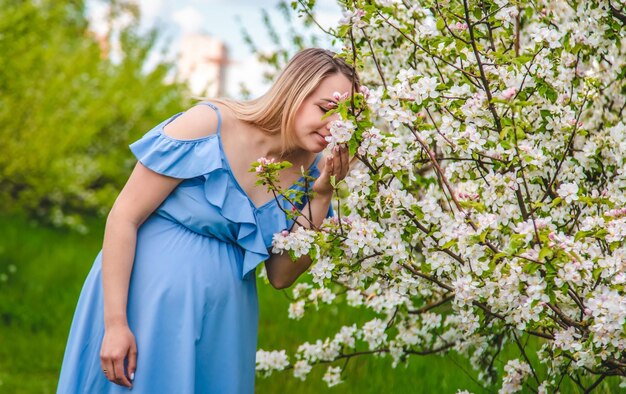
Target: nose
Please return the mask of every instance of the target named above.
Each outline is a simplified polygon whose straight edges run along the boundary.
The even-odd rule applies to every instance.
[[[334,114],[332,115],[326,119],[326,129],[329,130],[330,130],[332,122],[340,119],[339,114]]]

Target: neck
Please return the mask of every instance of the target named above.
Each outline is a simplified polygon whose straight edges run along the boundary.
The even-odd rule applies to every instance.
[[[233,133],[233,136],[238,142],[242,146],[248,147],[249,150],[260,157],[275,158],[279,156],[282,149],[280,135],[276,136],[268,134],[259,128],[247,122],[236,120],[236,124],[233,128],[239,129],[236,133]]]
[[[254,132],[249,134],[246,138],[248,138],[248,142],[260,156],[265,157],[269,159],[273,159],[280,160],[282,157],[282,143],[280,135],[269,135],[262,132]]]
[[[283,151],[282,139],[280,135],[273,135],[267,134],[256,129],[252,129],[245,137],[249,146],[253,146],[255,150],[260,157],[264,157],[278,161],[286,160],[291,161],[295,157],[299,157],[303,153],[296,149],[292,149],[287,151]]]

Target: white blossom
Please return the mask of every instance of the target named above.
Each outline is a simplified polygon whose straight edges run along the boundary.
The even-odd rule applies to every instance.
[[[381,320],[376,318],[364,324],[362,330],[363,336],[363,340],[368,343],[370,350],[374,350],[379,346],[386,340],[387,336],[385,332],[386,327],[386,323]]]
[[[333,149],[335,146],[347,143],[350,140],[355,129],[355,125],[350,121],[336,120],[330,123],[330,136],[325,137],[329,144],[327,145],[326,149]]]
[[[510,393],[516,393],[521,391],[524,380],[531,372],[530,366],[526,363],[515,359],[508,361],[504,368],[505,372],[505,376],[503,379],[503,384],[499,392],[503,394]]]
[[[310,364],[303,360],[298,360],[294,365],[294,373],[293,371],[294,377],[295,377],[303,381],[305,380],[308,373],[312,370],[312,366]]]
[[[296,231],[290,232],[286,235],[279,233],[274,234],[273,239],[273,247],[272,249],[273,253],[281,253],[284,251],[293,251],[296,258],[300,257],[308,253],[311,247],[311,245],[315,237],[315,232],[304,228],[305,227],[298,227]]]
[[[342,382],[341,379],[341,367],[337,367],[329,366],[325,374],[324,375],[323,380],[327,383],[328,387],[332,387]]]
[[[289,307],[288,315],[290,319],[294,319],[298,320],[303,317],[305,310],[305,300],[301,300],[290,304]]]
[[[560,197],[564,198],[567,203],[578,200],[578,196],[579,188],[577,184],[573,183],[563,183],[557,191]]]
[[[318,284],[322,285],[325,279],[330,279],[332,275],[332,271],[335,266],[330,259],[322,259],[315,263],[309,271],[313,277],[313,282]]]
[[[259,349],[256,354],[256,372],[263,372],[267,374],[271,374],[271,372],[276,370],[279,371],[284,370],[289,364],[288,358],[286,354],[285,350],[275,351],[266,351]]]

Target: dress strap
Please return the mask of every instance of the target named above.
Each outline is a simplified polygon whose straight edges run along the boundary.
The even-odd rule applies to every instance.
[[[217,130],[216,133],[219,134],[220,134],[221,126],[221,115],[218,107],[213,104],[209,102],[200,102],[199,105],[206,105],[213,109],[216,113],[218,120]]]
[[[314,158],[314,162],[311,164],[311,168],[316,167],[322,156],[322,155],[320,152],[318,155],[317,153],[315,160]]]

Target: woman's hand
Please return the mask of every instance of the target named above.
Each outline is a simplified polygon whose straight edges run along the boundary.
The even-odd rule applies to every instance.
[[[128,325],[124,325],[120,324],[109,328],[106,327],[100,353],[101,365],[103,372],[108,380],[114,383],[131,388],[136,368],[137,356],[137,348],[135,338]],[[127,358],[127,366],[125,371],[125,361]]]
[[[324,194],[328,195],[333,193],[333,187],[331,184],[331,176],[335,175],[335,183],[337,183],[345,178],[349,169],[349,151],[346,145],[338,146],[333,148],[332,155],[328,156],[322,170],[320,175],[315,182],[312,189],[316,194]]]

